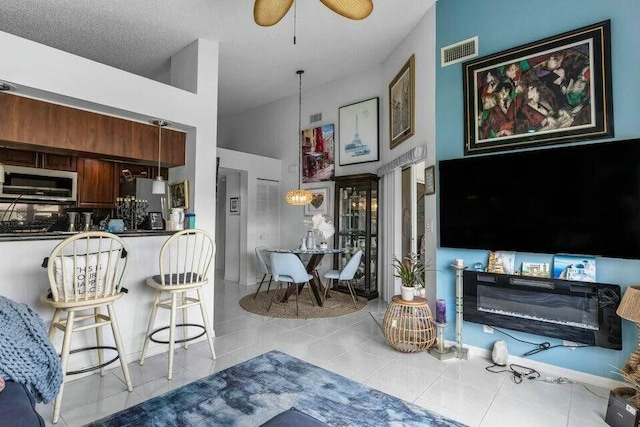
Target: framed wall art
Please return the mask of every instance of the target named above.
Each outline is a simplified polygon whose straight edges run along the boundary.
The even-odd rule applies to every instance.
[[[477,154],[536,146],[614,137],[610,58],[610,21],[605,21],[463,63],[465,155]]]
[[[389,85],[390,144],[391,150],[408,138],[414,135],[415,107],[415,62],[414,55],[411,56]]]
[[[301,150],[302,156],[301,160],[302,174],[302,183],[309,183],[325,181],[330,181],[334,175],[334,125],[330,124],[309,129],[302,131],[302,145]]]
[[[313,197],[312,200],[309,204],[304,206],[304,214],[309,216],[310,215],[314,215],[318,213],[327,214],[328,210],[328,188],[318,188],[316,189],[308,189],[312,194]]]
[[[435,194],[436,190],[435,189],[435,167],[436,166],[432,165],[425,169],[425,195],[428,195]]]
[[[240,213],[240,202],[239,197],[230,197],[229,200],[229,213],[233,215],[239,215]]]
[[[152,230],[163,230],[164,228],[164,223],[163,219],[162,214],[161,212],[149,212],[149,216],[150,228]]]
[[[344,106],[339,108],[339,127],[338,138],[339,166],[354,164],[379,161],[379,98],[375,97],[367,100]]]
[[[189,208],[189,191],[188,180],[185,180],[169,184],[169,208],[181,208],[185,209],[185,210]]]

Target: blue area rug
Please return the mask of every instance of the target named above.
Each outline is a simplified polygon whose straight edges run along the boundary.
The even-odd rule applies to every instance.
[[[341,376],[278,351],[272,351],[129,408],[89,424],[93,426],[258,426],[281,412],[293,407],[331,426],[460,426],[464,425]]]

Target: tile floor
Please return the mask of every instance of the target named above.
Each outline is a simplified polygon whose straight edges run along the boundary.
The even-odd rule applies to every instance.
[[[218,358],[214,362],[205,343],[192,344],[188,350],[179,349],[176,354],[173,381],[166,380],[167,354],[148,358],[142,368],[136,361],[129,366],[135,390],[131,394],[126,391],[119,367],[112,369],[103,377],[93,375],[66,383],[59,426],[80,426],[274,349],[282,351],[400,398],[472,426],[489,427],[496,426],[606,426],[604,420],[609,390],[577,384],[555,384],[529,380],[516,385],[507,374],[493,374],[484,369],[490,363],[483,359],[437,361],[427,353],[409,354],[400,353],[388,346],[370,312],[383,313],[387,305],[378,300],[370,301],[366,308],[354,314],[336,318],[303,320],[270,318],[247,313],[237,303],[240,297],[256,289],[223,281],[217,273],[215,293],[215,345]],[[39,404],[37,409],[51,426],[52,405]]]

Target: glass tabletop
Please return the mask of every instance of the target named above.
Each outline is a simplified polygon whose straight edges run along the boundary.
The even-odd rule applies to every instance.
[[[297,249],[277,248],[268,249],[269,252],[282,253],[306,254],[328,254],[339,253],[343,250],[332,248],[326,248],[308,249],[304,250],[296,248]]]

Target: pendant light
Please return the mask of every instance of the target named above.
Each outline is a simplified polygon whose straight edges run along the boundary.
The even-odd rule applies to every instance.
[[[158,127],[158,168],[157,175],[155,179],[152,184],[152,194],[157,194],[161,195],[165,194],[165,188],[166,186],[161,173],[161,135],[162,127],[166,126],[170,123],[162,120],[154,120],[152,123]]]
[[[311,192],[305,189],[301,189],[301,182],[302,164],[299,162],[298,169],[298,189],[289,190],[286,194],[285,198],[288,204],[300,206],[306,205],[311,202],[313,197]],[[302,156],[302,142],[301,119],[302,91],[302,78],[303,70],[299,70],[296,72],[299,76],[299,98],[298,143],[299,152],[298,155],[298,161],[301,162]]]

